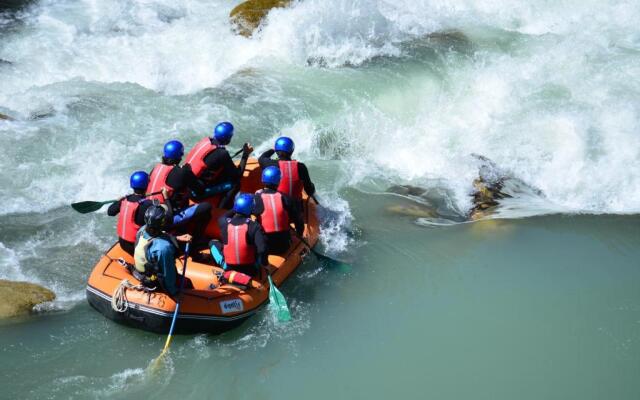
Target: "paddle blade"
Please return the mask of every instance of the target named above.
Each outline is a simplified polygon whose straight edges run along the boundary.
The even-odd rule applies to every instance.
[[[118,200],[111,200],[102,202],[89,201],[85,201],[76,203],[72,203],[71,206],[74,210],[80,213],[84,214],[96,211],[106,204],[112,203]]]
[[[150,362],[146,369],[147,373],[155,374],[158,371],[163,367],[165,359],[165,356],[166,352],[162,350],[161,354]]]
[[[278,289],[273,282],[270,275],[268,279],[270,287],[269,295],[271,311],[276,313],[278,320],[282,322],[286,322],[291,320],[291,315],[289,310],[285,299],[282,293]]]
[[[320,253],[316,251],[313,251],[314,255],[316,256],[318,260],[324,264],[329,268],[336,270],[343,273],[349,273],[352,269],[351,265],[341,261],[332,258]]]

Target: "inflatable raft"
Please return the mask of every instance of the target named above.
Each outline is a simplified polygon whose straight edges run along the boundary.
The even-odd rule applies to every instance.
[[[269,301],[269,285],[266,272],[262,269],[260,276],[254,279],[245,287],[221,283],[219,279],[223,271],[218,265],[194,261],[189,257],[186,276],[193,287],[184,291],[176,326],[176,333],[220,333],[235,328],[251,316]],[[151,291],[143,289],[141,284],[128,270],[125,263],[133,263],[133,258],[121,249],[117,242],[98,261],[89,277],[86,292],[89,304],[105,316],[117,322],[138,328],[159,333],[168,332],[177,301],[164,293],[156,290]],[[304,244],[295,237],[288,251],[284,256],[269,256],[270,267],[273,271],[272,278],[275,285],[279,286],[296,270],[308,252]],[[313,246],[317,242],[319,232],[314,203],[305,197],[304,202],[305,240]],[[252,193],[261,188],[260,179],[261,170],[256,160],[248,161],[241,185],[241,191]],[[213,217],[208,232],[218,233],[217,218],[227,210],[213,209]],[[177,273],[182,274],[183,256],[176,260]],[[112,304],[115,295],[118,301]],[[210,252],[206,249],[202,254]]]

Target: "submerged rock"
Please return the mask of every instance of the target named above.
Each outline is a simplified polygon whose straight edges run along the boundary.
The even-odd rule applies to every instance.
[[[0,318],[7,318],[27,314],[31,312],[34,306],[45,302],[54,300],[56,296],[52,291],[36,284],[25,282],[17,282],[0,279]]]
[[[11,121],[14,119],[10,117],[1,113],[0,114],[0,120],[7,120]]]
[[[500,204],[501,199],[513,197],[509,194],[502,191],[507,180],[512,179],[491,160],[484,156],[472,153],[472,157],[479,161],[479,166],[478,177],[473,182],[473,190],[470,194],[472,198],[472,207],[465,213],[464,218],[471,221],[476,221],[490,216]],[[437,207],[429,207],[419,202],[410,205],[400,204],[391,205],[385,209],[389,212],[407,216],[429,218],[448,217],[440,214]],[[414,198],[417,197],[429,201],[427,188],[409,185],[395,185],[388,188],[386,192]]]
[[[394,185],[390,187],[385,191],[405,196],[420,196],[426,193],[428,189],[424,188],[410,185]]]
[[[265,17],[272,8],[283,8],[288,6],[293,0],[248,0],[235,7],[230,13],[230,19],[235,28],[236,32],[247,37],[251,36],[255,30],[259,27]]]
[[[401,204],[397,204],[386,207],[386,210],[391,213],[406,216],[418,218],[434,218],[438,216],[436,210],[425,205],[417,204],[411,204],[405,205]]]

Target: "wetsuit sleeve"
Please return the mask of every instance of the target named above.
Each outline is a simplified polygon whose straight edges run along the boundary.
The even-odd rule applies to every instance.
[[[107,215],[110,216],[116,216],[120,211],[121,201],[116,201],[110,205],[107,211]]]
[[[259,164],[262,169],[266,168],[267,166],[274,165],[274,160],[271,160],[271,158],[275,152],[275,150],[274,149],[270,149],[261,154],[258,160]]]
[[[264,266],[268,265],[268,258],[266,237],[264,232],[259,224],[254,221],[251,223],[253,232],[253,241],[256,248],[256,252],[257,260]]]
[[[187,187],[198,195],[202,195],[205,189],[205,187],[197,178],[192,171],[190,165],[182,166],[182,176]]]
[[[214,151],[206,157],[204,161],[207,166],[207,168],[214,171],[223,168],[220,176],[226,178],[219,181],[222,182],[226,182],[237,183],[240,178],[240,172],[226,149],[221,148]]]
[[[220,218],[219,216],[218,222],[221,232],[221,242],[224,244],[228,243],[227,236],[227,219],[232,217],[234,214],[233,210],[228,210],[228,211],[224,213]]]
[[[295,227],[296,233],[301,236],[304,232],[304,221],[302,211],[298,206],[298,202],[293,201],[289,196],[283,196],[283,202],[286,209],[288,213],[289,220],[293,222]]]
[[[157,260],[159,268],[163,275],[163,281],[165,290],[171,295],[174,296],[177,294],[178,290],[176,286],[176,279],[177,273],[175,265],[175,251],[172,245],[168,242],[164,240],[155,240],[149,251],[151,258]]]
[[[255,194],[254,199],[253,215],[260,216],[264,211],[264,204],[262,198],[260,194]]]
[[[307,168],[305,164],[299,162],[298,165],[298,171],[300,179],[302,180],[305,192],[310,196],[311,196],[316,193],[315,192],[315,186],[312,182],[309,175]]]

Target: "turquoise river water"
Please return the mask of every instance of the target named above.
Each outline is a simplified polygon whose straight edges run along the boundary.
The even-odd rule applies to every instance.
[[[227,17],[235,1],[41,0],[0,15],[0,112],[15,120],[0,120],[0,278],[35,282],[55,290],[58,299],[29,316],[0,322],[0,399],[178,399],[387,399],[391,397],[441,399],[602,399],[635,400],[640,398],[640,33],[638,1],[474,1],[304,0],[270,13],[265,26],[250,39],[233,34]],[[322,238],[318,250],[352,263],[351,273],[338,272],[309,257],[282,289],[293,311],[291,323],[276,323],[265,308],[240,328],[221,335],[176,336],[167,361],[155,375],[145,370],[162,348],[165,337],[115,324],[92,309],[85,300],[86,280],[94,264],[115,239],[115,221],[103,211],[80,216],[68,206],[72,201],[114,199],[126,192],[130,172],[153,167],[166,140],[179,139],[189,147],[224,119],[236,125],[232,151],[248,140],[261,152],[283,133],[296,140],[296,155],[308,165],[321,197]],[[472,223],[465,220],[480,162],[475,153],[490,158],[492,172],[505,178],[505,190],[510,196],[486,219]],[[389,192],[394,184],[422,187],[418,196]]]

